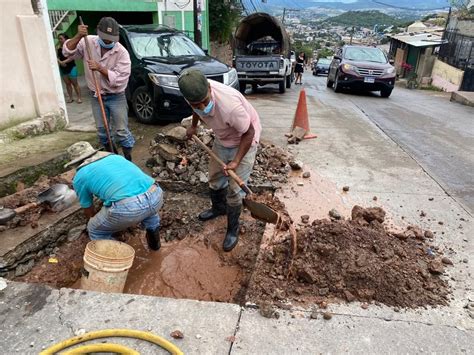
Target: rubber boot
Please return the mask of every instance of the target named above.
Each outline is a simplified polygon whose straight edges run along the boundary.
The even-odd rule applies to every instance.
[[[241,215],[242,204],[237,206],[227,206],[227,223],[228,223],[226,235],[223,244],[223,249],[226,253],[230,251],[237,245],[239,236],[239,227],[240,227],[239,223],[240,213]]]
[[[132,161],[132,155],[131,157],[132,148],[130,148],[122,147],[123,154],[125,158],[129,161]]]
[[[210,196],[212,205],[211,209],[201,212],[198,217],[202,221],[206,221],[217,217],[221,215],[226,215],[226,204],[227,188],[216,190],[210,189]]]
[[[156,230],[146,230],[146,235],[147,243],[150,249],[154,251],[158,251],[161,247],[161,243],[159,233],[159,228],[154,229]]]

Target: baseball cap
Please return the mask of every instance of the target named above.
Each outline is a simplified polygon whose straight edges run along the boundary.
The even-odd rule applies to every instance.
[[[111,17],[103,17],[99,22],[97,26],[97,33],[99,37],[103,40],[108,40],[114,42],[118,42],[119,40],[119,26],[116,20]]]

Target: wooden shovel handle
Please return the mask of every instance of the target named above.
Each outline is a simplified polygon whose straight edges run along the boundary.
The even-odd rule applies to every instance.
[[[193,135],[193,137],[194,141],[200,145],[211,157],[221,165],[224,167],[226,164],[210,149],[195,135]],[[252,191],[247,187],[242,179],[232,170],[227,170],[228,173],[246,193],[247,194],[252,194]]]
[[[14,210],[17,214],[25,212],[39,205],[38,203],[34,202],[27,204],[22,206],[15,209]]]

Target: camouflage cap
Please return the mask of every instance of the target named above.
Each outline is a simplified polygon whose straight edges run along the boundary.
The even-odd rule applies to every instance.
[[[206,97],[208,93],[209,83],[207,79],[200,70],[190,69],[185,71],[179,76],[178,83],[179,87],[182,94],[186,100],[192,103],[197,103],[203,101]]]

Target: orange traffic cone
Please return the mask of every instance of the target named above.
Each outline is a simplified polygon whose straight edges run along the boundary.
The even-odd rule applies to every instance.
[[[310,133],[309,121],[307,108],[306,97],[305,89],[301,89],[299,98],[293,122],[291,128],[292,132],[297,126],[305,130],[304,139],[317,138],[317,135]]]

